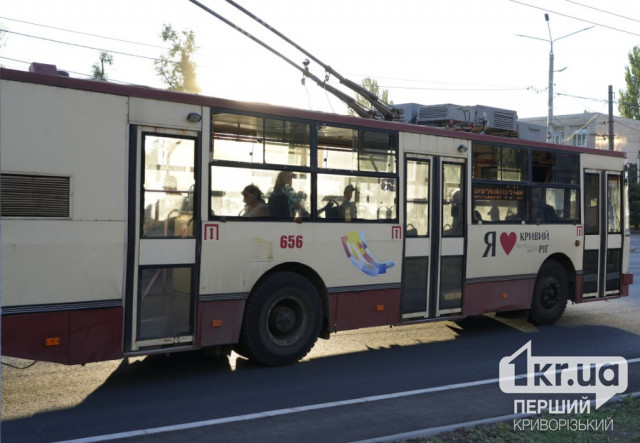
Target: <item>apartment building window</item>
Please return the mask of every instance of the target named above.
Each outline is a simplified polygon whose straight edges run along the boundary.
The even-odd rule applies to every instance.
[[[581,129],[577,129],[573,131],[571,140],[573,145],[576,146],[583,147],[587,147],[587,130],[583,128]]]
[[[554,129],[552,133],[552,143],[557,144],[564,144],[565,134],[564,130],[560,130]]]

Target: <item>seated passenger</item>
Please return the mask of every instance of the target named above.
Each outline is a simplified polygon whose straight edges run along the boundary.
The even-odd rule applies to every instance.
[[[500,213],[499,209],[497,205],[493,205],[488,214],[490,217],[491,221],[500,221]]]
[[[244,217],[264,217],[269,215],[269,211],[267,206],[263,199],[263,195],[260,189],[253,184],[246,186],[242,192],[243,200],[245,204],[244,211],[242,215]]]
[[[545,222],[555,222],[559,219],[556,213],[554,208],[546,203],[545,200],[538,195],[533,195],[532,200],[532,221],[538,224]]]
[[[357,208],[355,204],[351,200],[353,196],[353,192],[357,189],[352,185],[350,184],[345,187],[344,192],[344,200],[340,206],[339,209],[340,218],[346,221],[350,221],[353,219],[357,218]]]

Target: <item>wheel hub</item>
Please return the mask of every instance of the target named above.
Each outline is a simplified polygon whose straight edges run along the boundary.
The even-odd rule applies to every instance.
[[[286,333],[291,331],[294,327],[296,323],[296,315],[294,310],[289,307],[285,306],[278,306],[272,311],[271,318],[271,324],[275,331],[282,333]]]
[[[546,282],[543,290],[542,299],[542,303],[544,308],[549,309],[553,308],[556,303],[558,298],[559,284],[554,280],[550,280]]]

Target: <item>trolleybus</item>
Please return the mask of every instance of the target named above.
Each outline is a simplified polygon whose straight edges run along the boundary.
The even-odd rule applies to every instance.
[[[0,69],[0,114],[2,230],[2,351],[4,355],[70,364],[203,348],[231,349],[266,365],[290,364],[304,357],[318,338],[329,338],[332,332],[369,327],[455,319],[492,312],[527,309],[534,324],[551,324],[561,316],[567,304],[626,297],[631,282],[625,182],[625,153],[563,146],[470,132],[316,112],[60,76],[41,65],[40,73]]]

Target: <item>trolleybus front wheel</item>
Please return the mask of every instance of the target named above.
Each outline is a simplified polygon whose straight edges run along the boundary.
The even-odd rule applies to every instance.
[[[307,278],[292,272],[278,272],[267,277],[259,284],[247,301],[243,321],[240,348],[246,356],[255,361],[271,366],[293,364],[306,355],[315,343],[320,331],[322,319],[322,306],[317,289]]]
[[[565,309],[568,297],[568,281],[565,269],[558,263],[554,261],[550,261],[542,265],[535,283],[531,307],[529,314],[529,318],[531,322],[537,325],[544,325],[553,324],[561,316]]]

